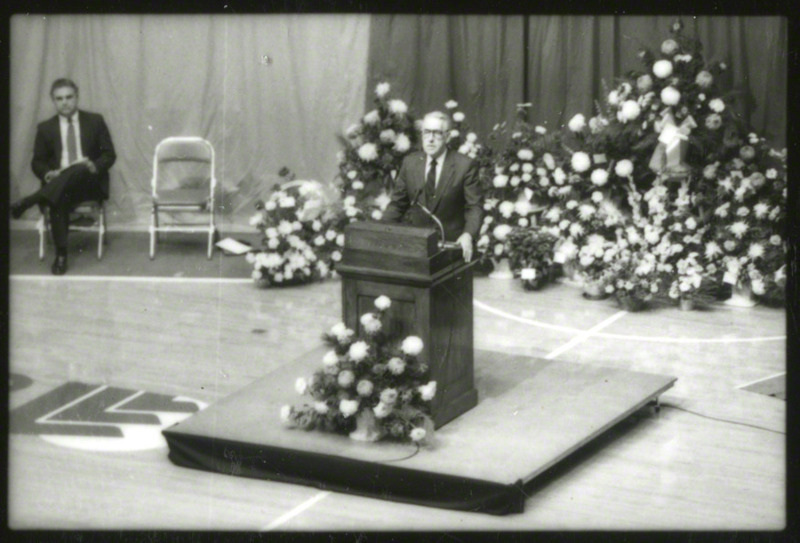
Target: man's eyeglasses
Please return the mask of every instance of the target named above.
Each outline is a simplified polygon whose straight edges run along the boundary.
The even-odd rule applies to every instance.
[[[430,136],[432,136],[437,139],[443,139],[445,135],[445,131],[439,130],[423,129],[422,132],[423,137]]]

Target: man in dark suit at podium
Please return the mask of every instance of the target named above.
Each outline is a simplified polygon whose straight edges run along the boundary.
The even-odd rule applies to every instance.
[[[56,252],[56,256],[51,272],[59,276],[67,271],[67,238],[70,212],[83,201],[95,199],[107,199],[109,191],[109,170],[115,161],[116,155],[110,134],[102,115],[78,110],[78,88],[74,82],[68,79],[58,79],[51,85],[51,96],[58,115],[38,124],[32,163],[32,170],[42,183],[40,190],[12,204],[11,213],[14,218],[20,218],[26,209],[34,205],[45,205],[49,207],[50,219]]]
[[[461,246],[464,260],[469,262],[472,257],[474,240],[478,234],[482,219],[482,200],[483,194],[478,175],[477,166],[469,157],[454,151],[447,151],[446,143],[450,128],[450,118],[444,113],[436,111],[426,114],[422,124],[422,152],[413,153],[405,158],[394,184],[390,203],[384,212],[383,220],[387,222],[398,222],[404,219],[413,225],[422,226],[434,224],[421,207],[433,214],[441,221],[446,241],[455,241]]]

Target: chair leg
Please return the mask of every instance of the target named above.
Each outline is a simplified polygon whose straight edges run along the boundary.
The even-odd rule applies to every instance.
[[[98,260],[101,260],[103,255],[104,242],[105,232],[105,221],[106,217],[105,210],[105,205],[101,202],[99,212],[99,220],[98,251],[97,256]]]
[[[155,254],[156,230],[157,218],[156,220],[157,212],[154,206],[151,213],[150,238],[150,247],[149,258],[153,261]]]
[[[43,213],[37,223],[37,228],[39,235],[39,259],[43,261],[45,254],[45,239],[47,235],[47,227],[45,221],[45,217]]]

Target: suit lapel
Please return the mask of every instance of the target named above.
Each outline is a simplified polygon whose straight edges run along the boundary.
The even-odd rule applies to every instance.
[[[441,201],[443,195],[449,188],[452,183],[455,176],[455,162],[452,155],[453,151],[451,150],[447,152],[439,181],[437,185],[434,197],[433,202],[430,202],[430,211],[435,211]]]
[[[418,201],[427,207],[428,207],[429,203],[427,200],[427,196],[424,189],[425,183],[425,178],[426,156],[424,153],[420,153],[416,166],[416,175],[414,176],[417,182],[413,194],[420,194]]]

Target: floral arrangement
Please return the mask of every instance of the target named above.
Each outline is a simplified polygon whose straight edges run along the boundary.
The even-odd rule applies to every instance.
[[[529,227],[527,228],[516,228],[507,236],[510,269],[521,279],[523,287],[527,290],[534,290],[540,288],[548,281],[553,263],[554,247],[558,238],[550,232],[542,229]]]
[[[606,293],[613,294],[622,307],[631,311],[636,311],[642,309],[647,301],[659,292],[659,278],[656,272],[657,258],[653,253],[640,248],[616,246],[609,251],[608,265],[604,270],[602,279]]]
[[[344,211],[349,221],[367,218],[379,221],[390,200],[391,185],[398,172],[403,159],[417,145],[418,135],[414,118],[409,114],[407,104],[401,99],[388,97],[392,86],[386,82],[380,82],[375,89],[375,108],[365,114],[359,122],[349,127],[339,139],[343,147],[338,156],[339,166],[338,181],[344,204]]]
[[[423,444],[430,441],[433,431],[433,425],[430,415],[430,403],[436,393],[436,381],[428,381],[429,368],[420,358],[424,342],[417,336],[408,336],[398,345],[384,331],[383,320],[392,301],[384,295],[375,298],[375,311],[362,314],[359,327],[364,331],[360,336],[340,322],[322,337],[331,348],[323,357],[321,369],[315,372],[311,378],[298,378],[295,385],[298,393],[310,396],[313,401],[300,407],[284,405],[280,416],[287,426],[309,430],[315,429],[349,435],[355,439],[369,441],[383,439],[414,442]]]
[[[337,217],[318,182],[290,180],[275,189],[265,202],[260,201],[255,205],[258,211],[250,220],[250,224],[258,228],[263,234],[261,251],[246,253],[247,261],[254,266],[252,276],[258,286],[262,288],[275,285],[300,284],[332,276],[334,264],[340,260],[344,239]],[[288,172],[283,176],[288,179]]]
[[[756,297],[765,297],[770,290],[770,297],[780,296],[782,287],[776,283],[785,279],[786,246],[783,234],[786,223],[786,151],[778,152],[769,148],[764,139],[751,132],[746,143],[739,148],[738,156],[723,163],[713,162],[708,169],[713,168],[716,179],[716,206],[710,216],[713,239],[707,244],[707,254],[719,263],[723,281],[734,286],[744,287],[749,286]]]
[[[513,228],[525,228],[535,222],[534,213],[540,209],[544,199],[536,196],[546,191],[548,186],[556,183],[550,179],[556,167],[555,158],[548,151],[557,135],[550,135],[544,126],[531,126],[526,120],[526,104],[519,104],[517,119],[507,147],[502,153],[493,154],[493,168],[487,169],[490,173],[486,178],[486,192],[484,202],[484,217],[476,246],[483,259],[492,259],[496,261],[508,256],[507,237]],[[502,140],[507,127],[503,124],[495,126],[490,141]]]

